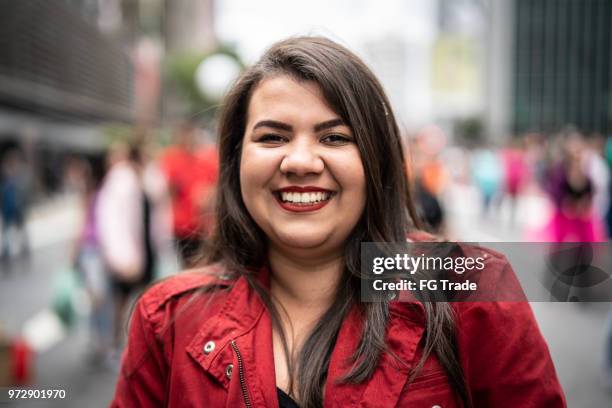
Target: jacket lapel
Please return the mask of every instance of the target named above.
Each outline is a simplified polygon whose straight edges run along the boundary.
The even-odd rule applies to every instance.
[[[324,396],[324,407],[333,407],[354,406],[361,396],[365,389],[365,384],[351,384],[341,383],[337,380],[342,378],[351,368],[350,358],[358,346],[362,331],[362,326],[361,321],[357,307],[353,307],[341,327],[330,361]]]
[[[409,303],[391,302],[390,307],[391,314],[387,332],[387,343],[390,351],[407,364],[401,364],[388,352],[383,353],[371,379],[361,384],[341,384],[337,381],[350,370],[350,358],[357,347],[362,335],[362,326],[357,308],[353,308],[341,329],[331,359],[325,394],[324,407],[336,407],[357,406],[364,407],[395,406],[408,379],[411,370],[416,363],[415,358],[418,346],[424,332],[424,322],[421,305],[417,303]]]
[[[274,363],[273,356],[271,319],[263,303],[255,291],[251,289],[246,279],[241,276],[227,294],[223,307],[203,323],[186,350],[193,360],[222,385],[228,392],[228,406],[242,406],[244,402],[240,379],[239,365],[232,341],[241,354],[242,362],[242,369],[252,406],[261,406],[278,407],[276,391]],[[268,286],[269,274],[265,268],[258,273],[258,281],[264,288]],[[205,345],[212,340],[215,344],[214,350],[206,352]],[[231,379],[227,374],[228,365],[232,365]]]
[[[253,291],[248,287],[248,283],[245,278],[239,278],[229,292],[225,294],[226,298],[222,307],[211,316],[203,321],[198,331],[186,349],[187,353],[206,371],[214,377],[222,385],[227,389],[230,381],[226,374],[227,366],[233,362],[234,354],[230,342],[240,337],[251,331],[263,312],[264,306]],[[213,350],[205,351],[205,345],[210,342],[214,342]],[[251,350],[244,350],[245,354],[253,352]]]
[[[425,331],[424,323],[420,314],[422,306],[418,304],[404,304],[397,302],[391,302],[391,315],[387,333],[387,343],[390,351],[400,358],[404,364],[400,363],[389,353],[384,353],[378,366],[363,395],[359,407],[379,407],[384,400],[384,406],[397,406],[401,394],[412,370],[416,364],[415,358],[419,344]]]

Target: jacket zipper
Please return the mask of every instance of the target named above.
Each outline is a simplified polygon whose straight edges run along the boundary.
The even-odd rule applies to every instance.
[[[238,363],[239,377],[240,383],[245,404],[247,408],[251,408],[252,406],[248,395],[245,377],[242,357],[237,345],[233,339],[231,345],[233,349],[237,356]]]

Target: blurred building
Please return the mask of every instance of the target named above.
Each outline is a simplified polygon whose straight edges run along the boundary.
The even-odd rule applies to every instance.
[[[48,175],[59,173],[63,156],[74,152],[101,151],[108,143],[108,128],[124,127],[137,123],[155,126],[160,124],[161,113],[171,111],[170,106],[181,106],[181,99],[163,83],[161,65],[166,55],[208,51],[216,44],[213,27],[213,0],[8,0],[3,2],[0,14],[0,159],[4,150],[17,146],[23,150],[35,167],[33,171],[43,179]],[[42,190],[55,190],[59,181],[44,183]]]
[[[164,47],[166,51],[172,53],[197,51],[195,52],[209,51],[216,46],[216,38],[214,28],[214,0],[165,0],[163,3],[163,25]]]
[[[519,131],[534,129],[549,131],[557,129],[566,124],[572,124],[586,132],[610,132],[612,123],[611,88],[612,71],[610,62],[612,54],[612,5],[609,0],[583,0],[579,1],[565,0],[516,0],[514,5],[515,23],[515,37],[514,86],[514,127]]]
[[[98,24],[105,3],[97,0],[12,0],[3,2],[0,17],[0,158],[6,148],[18,147],[25,153],[30,163],[40,192],[52,192],[61,186],[62,158],[68,153],[100,150],[105,143],[97,127],[102,123],[131,121],[133,114],[133,72],[131,60],[121,42],[104,33]]]
[[[131,91],[132,73],[130,60],[118,44],[105,37],[90,20],[96,18],[95,1],[23,0],[3,2],[0,18],[0,102],[3,106],[40,114],[84,119],[129,120],[132,113],[132,95]]]
[[[483,96],[483,75],[485,48],[482,39],[486,38],[487,16],[487,8],[485,2],[472,0],[438,0],[438,20],[439,32],[432,51],[433,57],[433,64],[432,85],[439,117],[458,118],[474,117],[480,115],[486,105]]]
[[[487,114],[487,123],[491,134],[502,137],[512,132],[536,131],[547,132],[555,131],[566,125],[573,125],[586,133],[597,132],[608,134],[612,131],[612,8],[609,0],[489,0],[489,10],[490,26],[488,40],[488,99],[490,103]]]

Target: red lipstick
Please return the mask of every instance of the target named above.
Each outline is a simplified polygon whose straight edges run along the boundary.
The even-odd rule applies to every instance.
[[[318,192],[333,193],[333,191],[319,187],[313,186],[287,186],[276,191],[280,193],[285,192],[297,192],[301,193],[306,192]]]
[[[308,212],[317,211],[327,205],[335,193],[333,191],[319,187],[313,186],[288,186],[275,191],[274,196],[282,209],[293,212]],[[300,203],[289,201],[283,201],[282,196],[283,193],[323,193],[327,195],[327,199],[316,202],[304,203]]]

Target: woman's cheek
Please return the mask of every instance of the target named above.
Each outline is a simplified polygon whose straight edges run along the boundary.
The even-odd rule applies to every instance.
[[[353,203],[365,205],[366,196],[365,179],[365,171],[358,151],[355,148],[355,152],[345,153],[340,153],[335,157],[330,157],[327,163],[332,174],[346,195],[350,195],[351,200],[358,200]]]
[[[279,170],[282,157],[282,153],[280,149],[266,148],[259,148],[256,146],[248,146],[243,151],[241,159],[241,176],[252,177],[258,176],[264,179],[268,179],[274,175]]]

